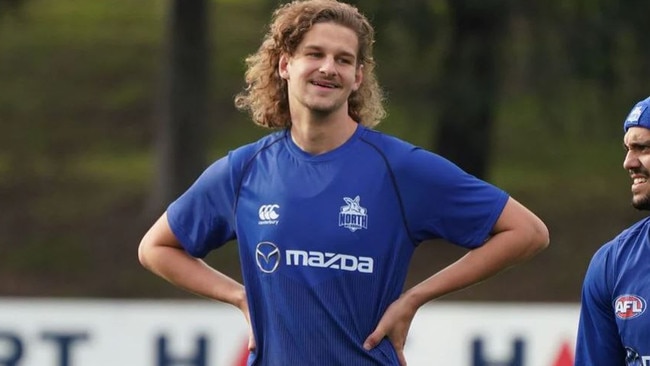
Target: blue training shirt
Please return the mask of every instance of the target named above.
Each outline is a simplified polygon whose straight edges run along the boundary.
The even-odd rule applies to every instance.
[[[169,206],[167,214],[170,227],[189,254],[202,258],[231,239],[237,239],[244,281],[257,348],[249,357],[248,365],[264,366],[313,365],[400,365],[395,351],[387,338],[371,351],[363,350],[363,342],[375,328],[386,309],[402,292],[410,259],[417,244],[428,239],[442,238],[466,248],[476,248],[486,241],[508,198],[507,193],[466,173],[444,158],[395,138],[359,125],[352,137],[336,150],[314,156],[306,153],[293,143],[289,130],[275,132],[256,142],[239,148],[213,163],[184,194]]]
[[[594,255],[590,263],[583,283],[581,308],[576,348],[575,366],[612,366],[621,365],[646,366],[650,365],[650,314],[647,310],[647,301],[650,297],[650,263],[648,259],[650,255],[650,218],[646,218],[637,223],[600,248]]]

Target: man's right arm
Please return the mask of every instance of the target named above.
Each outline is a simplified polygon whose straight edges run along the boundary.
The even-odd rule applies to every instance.
[[[193,257],[187,253],[172,231],[167,219],[166,212],[158,219],[142,238],[138,250],[139,261],[147,269],[178,287],[203,297],[231,304],[244,311],[248,317],[247,305],[244,287],[238,282],[209,266],[203,260]]]
[[[230,304],[238,308],[244,315],[248,324],[250,325],[250,316],[244,286],[229,277],[209,266],[201,259],[193,257],[187,253],[172,231],[167,219],[167,212],[157,220],[144,236],[140,243],[138,250],[139,261],[147,269],[178,287],[203,297],[216,300]],[[255,349],[255,341],[251,330],[249,337],[249,350]]]

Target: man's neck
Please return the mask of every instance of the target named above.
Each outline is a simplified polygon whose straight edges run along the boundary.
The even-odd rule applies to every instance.
[[[354,133],[358,125],[354,120],[346,114],[343,119],[337,116],[330,116],[322,119],[314,118],[300,118],[292,120],[291,135],[293,142],[304,151],[313,155],[319,155],[335,149],[345,143]]]

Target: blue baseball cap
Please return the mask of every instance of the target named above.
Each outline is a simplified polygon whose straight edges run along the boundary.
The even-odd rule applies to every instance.
[[[624,123],[624,131],[626,132],[631,127],[643,127],[650,130],[650,112],[648,111],[650,108],[650,97],[649,97],[637,103],[632,109],[628,115]]]

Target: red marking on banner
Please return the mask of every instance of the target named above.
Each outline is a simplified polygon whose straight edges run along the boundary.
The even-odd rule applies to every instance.
[[[557,358],[553,364],[553,366],[574,366],[574,357],[571,346],[569,342],[565,342],[562,346]]]
[[[247,362],[249,354],[248,343],[248,339],[246,339],[241,350],[237,353],[239,353],[238,357],[233,365],[234,366],[247,366]]]

